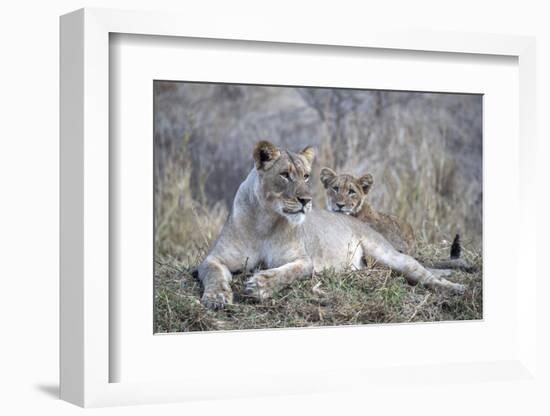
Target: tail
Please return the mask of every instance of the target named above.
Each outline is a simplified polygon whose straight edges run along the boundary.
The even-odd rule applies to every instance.
[[[456,259],[460,258],[461,253],[461,249],[460,238],[459,234],[456,234],[450,249],[450,259]]]
[[[464,258],[460,258],[462,249],[461,248],[460,238],[459,234],[456,234],[450,249],[450,257],[449,259],[423,263],[426,266],[433,269],[450,269],[461,270],[470,273],[477,271],[476,267],[470,264]]]

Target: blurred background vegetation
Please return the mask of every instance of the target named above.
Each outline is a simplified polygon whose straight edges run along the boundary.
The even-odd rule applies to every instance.
[[[482,234],[482,99],[481,95],[257,86],[154,81],[154,134],[156,255],[175,257],[184,264],[193,265],[203,256],[218,233],[230,209],[236,190],[253,165],[251,153],[255,142],[266,139],[292,151],[312,144],[318,151],[312,179],[316,206],[324,208],[324,191],[318,179],[319,168],[327,165],[337,171],[359,175],[369,172],[375,176],[375,185],[368,198],[376,209],[394,214],[412,224],[420,241],[435,243],[451,239],[457,231],[461,233],[463,244],[477,250],[481,248]]]

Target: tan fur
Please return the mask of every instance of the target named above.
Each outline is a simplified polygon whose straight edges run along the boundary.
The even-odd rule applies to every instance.
[[[408,223],[399,219],[394,215],[383,213],[374,209],[367,201],[367,195],[374,184],[374,178],[368,173],[358,178],[348,174],[337,174],[329,168],[323,167],[320,173],[321,180],[326,190],[326,206],[330,211],[354,217],[370,226],[390,242],[397,251],[413,256],[416,254],[416,240],[412,226]],[[476,269],[463,258],[449,258],[424,261],[423,265],[436,275],[444,277],[450,275],[454,269],[471,272]]]
[[[400,252],[412,255],[416,252],[416,243],[413,229],[409,223],[399,220],[396,216],[375,210],[367,201],[367,195],[374,183],[372,175],[368,173],[358,178],[347,174],[338,174],[326,167],[321,170],[321,180],[326,190],[326,205],[329,210],[353,216],[369,225],[383,236]]]
[[[310,277],[313,272],[329,268],[339,271],[350,268],[361,269],[366,267],[364,259],[369,257],[401,273],[412,283],[419,283],[431,288],[442,288],[461,293],[465,290],[462,285],[452,283],[426,269],[412,257],[398,252],[386,239],[366,224],[352,217],[312,208],[309,178],[314,156],[313,148],[309,147],[298,153],[285,151],[266,141],[257,144],[253,152],[255,166],[238,189],[231,212],[218,238],[205,259],[199,267],[198,273],[204,289],[202,301],[207,307],[220,308],[232,302],[233,294],[230,285],[232,273],[240,270],[255,271],[245,284],[245,294],[259,300],[267,299],[275,292],[291,284],[296,280]],[[256,270],[261,264],[266,270]]]

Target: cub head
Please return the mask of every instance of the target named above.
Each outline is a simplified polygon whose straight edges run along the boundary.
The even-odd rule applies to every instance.
[[[258,184],[256,191],[262,205],[266,208],[284,217],[292,224],[301,224],[304,220],[307,213],[311,211],[312,205],[312,196],[309,183],[309,178],[314,157],[314,149],[309,146],[300,152],[296,153],[280,149],[268,141],[261,141],[255,145],[253,155],[258,176]]]
[[[332,211],[343,213],[347,215],[356,215],[360,210],[365,200],[367,194],[370,190],[374,182],[373,176],[368,173],[358,178],[347,174],[342,174],[338,175],[331,169],[324,167],[320,173],[320,178],[325,188],[327,208]]]

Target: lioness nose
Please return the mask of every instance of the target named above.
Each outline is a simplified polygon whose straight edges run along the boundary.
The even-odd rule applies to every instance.
[[[298,200],[302,205],[303,206],[307,205],[312,199],[311,197],[298,197]]]
[[[336,203],[337,207],[341,209],[342,208],[346,205],[341,203]]]

